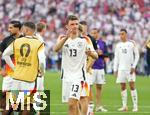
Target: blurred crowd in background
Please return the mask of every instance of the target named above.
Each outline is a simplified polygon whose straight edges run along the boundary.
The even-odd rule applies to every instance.
[[[36,23],[43,20],[47,25],[47,30],[44,36],[44,40],[46,44],[47,68],[48,69],[56,71],[60,69],[61,54],[54,53],[52,49],[56,42],[58,35],[65,33],[65,21],[66,17],[70,14],[74,14],[79,17],[80,20],[87,20],[89,32],[93,28],[99,28],[101,37],[104,39],[107,45],[109,54],[109,58],[106,63],[107,67],[106,72],[108,73],[112,73],[113,58],[114,48],[119,39],[119,32],[121,28],[126,28],[128,32],[128,38],[136,41],[138,45],[141,56],[138,66],[137,72],[140,74],[148,74],[146,61],[145,60],[145,50],[144,45],[146,40],[150,38],[150,0],[29,0],[0,0],[0,40],[1,40],[10,33],[7,32],[7,26],[10,20],[18,19],[22,22],[27,21],[32,21]]]

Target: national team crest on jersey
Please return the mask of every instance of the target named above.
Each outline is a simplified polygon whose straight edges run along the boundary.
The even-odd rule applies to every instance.
[[[82,48],[83,44],[82,42],[78,42],[77,46],[78,48]]]

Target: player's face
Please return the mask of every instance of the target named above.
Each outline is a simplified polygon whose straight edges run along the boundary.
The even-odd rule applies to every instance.
[[[122,31],[120,33],[120,37],[122,41],[125,41],[126,39],[126,32]]]
[[[87,33],[87,25],[80,25],[82,26],[82,30],[83,32],[81,33]]]
[[[9,24],[8,27],[8,31],[13,35],[17,34],[17,33],[19,30],[19,28],[14,27],[14,25],[13,24]]]
[[[97,30],[91,30],[90,35],[93,36],[97,41],[99,38],[99,34]]]
[[[70,29],[72,33],[75,34],[79,31],[78,27],[79,29],[79,21],[77,20],[70,20],[67,25],[68,26],[66,26],[69,31]]]
[[[42,33],[43,36],[46,32],[46,28],[44,28],[41,33]]]

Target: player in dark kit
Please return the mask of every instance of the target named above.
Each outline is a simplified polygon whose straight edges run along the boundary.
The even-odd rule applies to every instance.
[[[19,21],[14,20],[10,22],[8,26],[8,30],[10,33],[10,35],[3,40],[0,45],[0,62],[2,62],[1,58],[2,54],[9,45],[17,38],[22,37],[22,35],[20,33],[21,28],[22,24],[21,25],[20,21]],[[12,79],[11,77],[12,71],[8,65],[4,63],[0,66],[2,66],[0,73],[0,75],[4,76],[3,77],[2,89],[2,93],[3,91],[2,98],[0,100],[0,108],[3,109],[5,108],[5,93],[6,91],[10,91],[11,83],[11,79]],[[5,111],[3,111],[3,114],[5,114]],[[13,56],[12,57],[13,59]]]

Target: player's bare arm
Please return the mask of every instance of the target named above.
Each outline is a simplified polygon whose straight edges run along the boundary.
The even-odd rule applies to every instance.
[[[95,59],[94,59],[90,57],[89,56],[87,63],[87,68],[86,66],[87,72],[91,73],[90,72],[90,68],[91,69],[95,61]]]
[[[66,33],[66,35],[63,35],[59,36],[56,44],[54,48],[54,51],[57,52],[62,49],[63,46],[66,41],[69,37],[72,31],[71,29],[68,29]]]
[[[92,51],[88,49],[86,52],[86,54],[94,59],[98,59],[98,55],[96,51]]]
[[[135,73],[136,69],[135,69],[138,63],[140,57],[137,45],[136,44],[135,42],[134,45],[135,43],[134,48],[134,59],[135,57],[134,62],[130,71],[130,75],[131,74]]]
[[[10,66],[13,71],[15,67],[10,57],[13,53],[13,44],[10,44],[12,45],[8,45],[10,46],[6,48],[2,55],[2,56],[6,63]]]
[[[68,38],[69,37],[63,36],[63,39],[62,36],[61,36],[59,37],[58,38],[56,45],[54,47],[54,51],[57,52],[62,48],[65,42]]]

